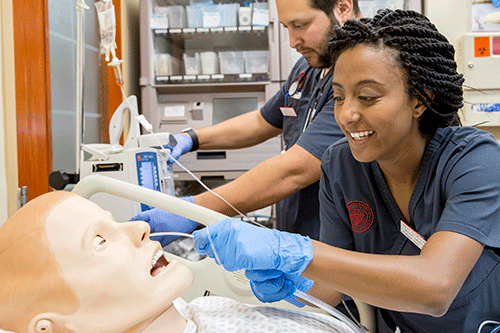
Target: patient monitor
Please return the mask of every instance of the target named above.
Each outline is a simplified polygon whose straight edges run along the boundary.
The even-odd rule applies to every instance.
[[[175,139],[168,133],[162,133],[155,136],[151,134],[141,135],[139,123],[136,118],[138,116],[136,96],[130,96],[119,106],[112,116],[109,126],[110,144],[84,144],[81,148],[81,165],[80,180],[88,176],[97,174],[127,182],[153,190],[171,194],[165,181],[167,173],[166,164],[170,151],[165,149],[157,149],[161,145],[175,145]],[[98,193],[90,199],[112,213],[116,220],[125,221],[142,211],[151,208],[144,203],[132,201],[115,196],[111,196],[105,193]],[[122,132],[128,128],[128,133],[125,137],[123,147],[119,142]]]

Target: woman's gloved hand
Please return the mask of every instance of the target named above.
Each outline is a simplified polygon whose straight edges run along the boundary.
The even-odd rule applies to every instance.
[[[130,221],[136,221],[138,220],[147,222],[150,225],[151,233],[173,231],[178,232],[189,233],[195,229],[199,224],[196,222],[161,209],[155,208],[140,213],[131,218]],[[153,240],[159,240],[163,247],[180,237],[178,236],[158,236]],[[192,196],[180,197],[183,200],[194,204],[194,200]]]
[[[169,145],[165,146],[165,148],[170,149],[171,153],[168,162],[166,163],[171,164],[175,163],[173,159],[170,159],[170,157],[172,157],[176,160],[181,156],[191,150],[193,145],[193,141],[189,135],[179,134],[175,134],[174,137],[177,142],[177,143],[173,148]]]
[[[286,300],[297,306],[304,306],[304,304],[296,300],[293,294],[297,289],[303,292],[307,292],[313,285],[313,281],[297,274],[290,274],[275,270],[246,270],[245,275],[250,281],[251,288],[255,296],[262,302],[274,302],[282,300]]]
[[[244,269],[251,270],[278,270],[284,273],[301,275],[313,257],[312,244],[309,237],[258,227],[239,220],[229,218],[220,221],[193,233],[194,239],[194,247],[197,252],[215,259],[214,248],[217,254],[222,266],[229,271]]]

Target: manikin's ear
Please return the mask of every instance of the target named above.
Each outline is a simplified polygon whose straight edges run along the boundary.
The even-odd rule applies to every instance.
[[[43,313],[45,314],[40,314],[31,319],[29,323],[28,329],[28,333],[55,333],[60,332],[67,331],[67,328],[65,331],[64,317],[58,314],[50,313]]]
[[[338,2],[334,7],[334,14],[337,20],[339,21],[340,25],[342,25],[349,19],[353,18],[353,0],[338,0]]]

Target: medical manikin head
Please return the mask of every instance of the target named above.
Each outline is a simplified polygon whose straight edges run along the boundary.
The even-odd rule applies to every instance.
[[[189,288],[193,280],[191,271],[174,260],[161,269],[151,269],[153,259],[161,249],[160,243],[149,240],[149,226],[144,222],[116,223],[109,213],[90,201],[70,192],[53,192],[41,196],[31,201],[12,216],[0,229],[0,300],[0,329],[19,332],[153,332],[152,328],[159,319],[171,318],[170,311],[176,311],[171,302]],[[168,325],[163,325],[163,332],[171,331]],[[162,258],[157,262],[164,265],[167,261]]]

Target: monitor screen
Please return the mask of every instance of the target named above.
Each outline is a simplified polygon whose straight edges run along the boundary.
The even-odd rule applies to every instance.
[[[142,162],[142,178],[143,184],[141,185],[147,188],[155,190],[154,183],[154,177],[153,162]]]

